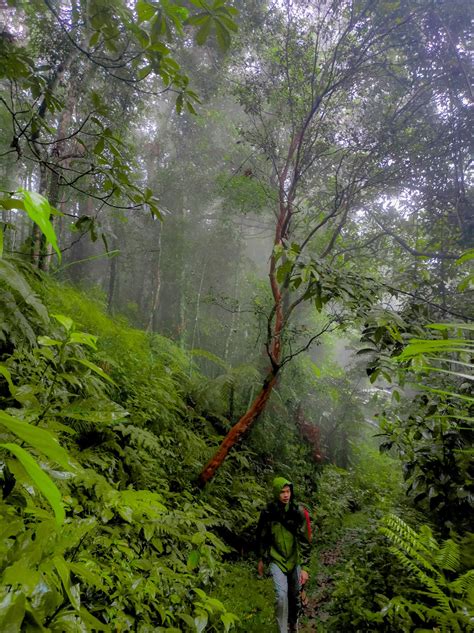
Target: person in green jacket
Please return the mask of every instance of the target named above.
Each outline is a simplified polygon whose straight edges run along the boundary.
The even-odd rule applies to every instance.
[[[300,607],[300,596],[301,588],[308,580],[308,566],[312,538],[310,521],[308,512],[305,507],[295,502],[292,482],[282,477],[276,477],[273,482],[274,500],[265,507],[261,512],[257,528],[256,540],[258,561],[258,574],[263,577],[265,560],[268,564],[268,568],[273,580],[276,597],[276,617],[280,633],[294,633],[298,631],[298,618]]]

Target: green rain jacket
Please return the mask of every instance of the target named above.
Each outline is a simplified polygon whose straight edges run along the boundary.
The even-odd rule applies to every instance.
[[[262,510],[257,527],[256,542],[257,555],[259,559],[266,559],[277,564],[283,572],[287,573],[293,570],[296,565],[301,565],[305,570],[309,562],[310,546],[312,538],[309,514],[305,507],[295,502],[293,491],[293,484],[288,480],[282,477],[276,477],[273,482],[273,488],[274,500]],[[278,499],[282,488],[287,485],[291,488],[290,502],[285,505]]]

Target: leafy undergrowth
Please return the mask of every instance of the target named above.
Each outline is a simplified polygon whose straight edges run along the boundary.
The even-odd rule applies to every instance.
[[[473,601],[474,573],[472,569],[472,535],[440,542],[436,540],[431,529],[423,523],[423,517],[408,505],[404,497],[399,463],[364,446],[352,471],[345,471],[328,467],[322,474],[319,493],[320,500],[316,552],[313,558],[312,576],[308,589],[308,601],[301,629],[302,633],[376,632],[385,633],[409,633],[416,631],[468,632],[474,621]],[[413,530],[405,521],[420,528]]]
[[[192,484],[221,437],[225,402],[194,365],[191,358],[167,339],[131,328],[125,321],[108,317],[101,305],[74,289],[54,284],[12,260],[8,292],[0,295],[0,311],[17,316],[4,321],[0,342],[0,630],[42,632],[134,631],[138,633],[226,631],[270,633],[274,630],[272,585],[269,579],[258,580],[251,552],[258,513],[266,498],[267,485],[276,471],[303,483],[303,494],[314,520],[315,545],[307,591],[309,603],[301,630],[335,633],[355,631],[408,632],[425,625],[462,633],[470,627],[474,574],[467,569],[472,536],[439,542],[426,525],[417,533],[390,512],[401,515],[415,527],[424,522],[404,501],[400,463],[374,449],[370,440],[352,451],[356,458],[349,471],[330,466],[317,470],[309,458],[310,451],[286,422],[277,430],[274,416],[265,430],[265,443],[259,454],[252,442],[229,455],[215,480],[201,493]]]
[[[189,397],[190,360],[168,340],[143,333],[105,315],[103,308],[71,288],[57,286],[17,269],[23,283],[9,299],[18,303],[18,310],[34,297],[34,310],[24,311],[16,332],[3,346],[0,368],[1,495],[0,508],[0,630],[5,631],[151,631],[229,631],[236,619],[219,600],[209,597],[221,556],[229,549],[217,533],[224,523],[212,505],[190,493],[191,483],[213,440],[212,430]]]
[[[275,627],[273,606],[274,596],[271,579],[267,577],[260,579],[256,572],[256,563],[247,562],[226,563],[218,573],[215,593],[213,595],[223,602],[227,609],[237,614],[239,618],[235,630],[241,633],[254,633],[273,632]]]

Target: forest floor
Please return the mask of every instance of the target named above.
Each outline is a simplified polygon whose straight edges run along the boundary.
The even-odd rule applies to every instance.
[[[341,559],[342,551],[342,541],[339,541],[330,549],[325,550],[320,553],[318,563],[318,570],[315,585],[307,591],[303,592],[304,614],[300,628],[300,633],[308,633],[317,631],[321,631],[325,621],[329,618],[329,614],[325,610],[325,606],[329,600],[333,584],[332,577],[332,569],[338,564]]]

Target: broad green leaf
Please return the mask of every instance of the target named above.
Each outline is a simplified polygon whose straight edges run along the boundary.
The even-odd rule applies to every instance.
[[[52,316],[65,328],[68,333],[72,330],[74,324],[73,320],[69,317],[61,314],[53,314]]]
[[[138,18],[138,22],[141,23],[145,21],[149,21],[153,17],[157,10],[157,7],[150,3],[143,0],[138,0],[136,4],[136,10]]]
[[[9,387],[10,394],[14,397],[15,387],[12,381],[10,372],[9,371],[4,365],[0,365],[0,374],[3,375],[6,380]]]
[[[68,342],[69,343],[79,344],[83,344],[88,346],[97,351],[97,336],[93,335],[83,332],[73,332],[70,336]]]
[[[41,573],[36,569],[31,567],[34,562],[28,557],[25,556],[16,561],[4,570],[2,577],[2,584],[15,586],[19,585],[25,593],[28,592],[28,593],[32,592],[39,582],[41,582]],[[51,515],[48,515],[50,522],[51,520]]]
[[[238,619],[236,615],[232,613],[225,613],[220,616],[220,619],[224,625],[224,629],[226,633],[230,630],[230,628],[234,626],[235,622],[239,620]]]
[[[86,359],[76,359],[71,358],[70,360],[81,364],[87,367],[112,385],[116,386],[116,383],[99,367],[90,361]]]
[[[67,595],[74,609],[79,610],[80,608],[80,598],[75,591],[72,590],[70,576],[70,569],[69,565],[66,561],[63,556],[54,556],[53,561],[54,565],[61,579],[62,584]]]
[[[99,632],[103,631],[107,633],[111,633],[112,629],[108,625],[101,622],[96,618],[87,610],[81,606],[80,611],[81,616],[83,621],[89,626],[89,630]]]
[[[422,354],[439,352],[464,352],[474,348],[474,343],[465,339],[412,339],[407,346],[394,360],[399,361],[404,360]]]
[[[190,628],[191,626],[190,630],[194,630],[194,620],[189,614],[183,613],[178,613],[178,617],[184,621]]]
[[[225,15],[221,14],[219,14],[219,21],[223,24],[225,28],[229,31],[237,32],[238,31],[238,27],[237,25],[232,19]]]
[[[53,461],[57,463],[66,470],[70,470],[72,466],[69,455],[59,444],[56,438],[48,431],[18,419],[0,410],[0,423],[16,436],[27,443]]]
[[[276,275],[277,280],[280,284],[284,282],[289,274],[290,274],[293,268],[293,264],[290,260],[286,260],[282,265],[278,267]]]
[[[41,195],[35,192],[30,192],[20,188],[22,194],[26,212],[32,221],[36,223],[45,237],[47,242],[51,244],[58,256],[59,261],[61,261],[61,253],[58,247],[57,242],[56,234],[50,219],[52,212],[52,210],[48,200]]]
[[[197,45],[203,45],[207,40],[209,36],[212,24],[212,20],[210,16],[206,16],[205,15],[206,19],[202,21],[202,25],[197,32],[195,37]]]
[[[155,525],[152,523],[146,523],[143,528],[143,532],[145,539],[145,540],[149,541],[153,538],[155,531]]]
[[[148,76],[152,71],[153,69],[151,65],[147,65],[139,70],[137,73],[137,78],[138,80],[142,80]]]
[[[103,591],[104,589],[104,582],[102,576],[90,569],[87,565],[83,563],[71,562],[69,565],[71,571],[77,576],[83,579],[87,584],[92,586]]]
[[[98,43],[101,35],[101,32],[99,31],[95,31],[92,35],[89,41],[89,46],[90,48],[94,48]]]
[[[0,603],[0,630],[4,633],[16,633],[22,629],[22,623],[25,615],[26,603],[25,594],[21,590],[17,592],[9,590]]]
[[[206,21],[209,17],[210,16],[206,13],[201,13],[190,17],[186,22],[188,25],[197,26],[201,24]]]
[[[194,625],[195,623],[197,633],[202,633],[206,627],[208,622],[208,615],[206,612],[202,611],[194,618]]]
[[[187,569],[190,571],[194,570],[199,564],[200,559],[201,555],[199,551],[200,550],[192,550],[189,554],[187,560]]]
[[[470,249],[465,253],[457,260],[456,261],[456,265],[459,265],[467,261],[474,259],[474,249]]]
[[[23,200],[16,199],[12,198],[5,198],[0,200],[0,206],[7,210],[18,209],[23,210],[21,211],[26,211],[25,206]]]
[[[101,155],[103,153],[105,146],[105,140],[103,136],[101,136],[93,149],[93,153],[97,155]]]
[[[59,524],[63,524],[65,517],[65,513],[60,492],[53,480],[42,470],[32,456],[19,445],[10,443],[5,443],[0,446],[8,450],[16,456],[31,479],[33,483],[49,502],[54,512],[56,519]]]
[[[49,347],[54,347],[54,346],[58,347],[63,345],[63,341],[51,338],[52,337],[46,336],[39,336],[37,339],[38,344],[41,345]]]
[[[14,397],[16,401],[23,405],[25,407],[31,410],[40,410],[40,403],[36,395],[41,389],[38,385],[24,384],[19,387],[15,389]]]
[[[216,32],[216,38],[218,43],[222,50],[226,50],[230,47],[231,41],[231,37],[229,32],[227,28],[222,23],[219,19],[214,20]]]
[[[118,513],[126,522],[131,523],[132,523],[133,519],[133,510],[131,507],[119,505],[116,509]]]
[[[472,287],[474,287],[474,273],[469,275],[466,278],[460,282],[458,286],[458,290],[459,292],[463,292]]]
[[[197,112],[193,105],[188,101],[186,101],[185,104],[186,107],[189,112],[194,115],[197,115]],[[160,219],[162,219],[161,217]]]
[[[212,607],[214,611],[224,611],[226,610],[222,602],[216,598],[208,597],[206,600],[206,606],[209,606],[208,605]]]

